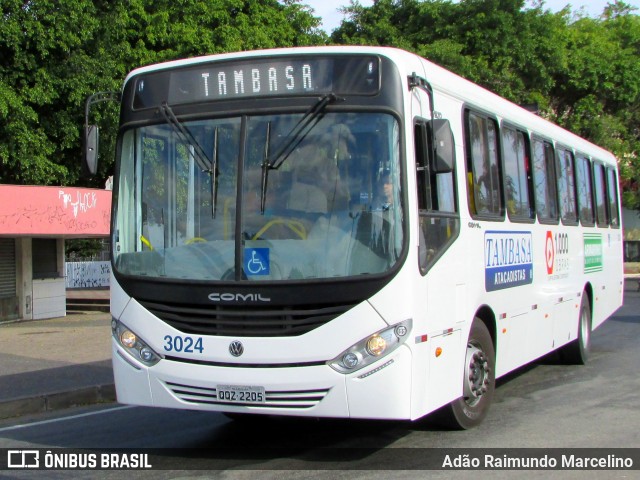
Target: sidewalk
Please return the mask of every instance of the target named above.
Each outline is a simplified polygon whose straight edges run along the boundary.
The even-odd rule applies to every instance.
[[[50,319],[0,324],[0,419],[87,404],[116,401],[111,362],[111,318],[109,313],[99,312],[72,313],[64,317]],[[77,294],[92,297],[91,291]],[[106,295],[102,291],[97,295]]]

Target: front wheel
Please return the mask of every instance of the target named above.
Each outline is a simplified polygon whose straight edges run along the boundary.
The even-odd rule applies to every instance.
[[[561,358],[566,364],[581,365],[585,365],[589,357],[591,344],[591,338],[592,322],[590,305],[587,294],[583,293],[579,311],[578,334],[576,339],[560,349]]]
[[[491,336],[487,327],[479,318],[475,318],[471,328],[466,351],[463,378],[463,396],[452,402],[443,410],[443,420],[448,427],[459,429],[467,429],[472,428],[480,424],[488,412],[493,396],[495,388],[495,350]]]

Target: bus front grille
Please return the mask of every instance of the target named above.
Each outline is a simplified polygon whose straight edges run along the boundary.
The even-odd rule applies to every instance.
[[[265,403],[260,403],[242,404],[219,401],[216,388],[205,387],[174,383],[172,382],[165,382],[166,387],[171,391],[171,393],[181,400],[192,404],[205,405],[216,405],[249,406],[256,408],[273,408],[306,409],[314,407],[322,401],[331,389],[284,391],[265,391]]]
[[[356,305],[353,304],[333,305],[329,306],[307,305],[291,307],[260,307],[253,308],[228,306],[196,307],[146,302],[140,302],[150,312],[174,328],[187,334],[209,335],[216,336],[263,337],[296,336],[304,334],[327,323]]]

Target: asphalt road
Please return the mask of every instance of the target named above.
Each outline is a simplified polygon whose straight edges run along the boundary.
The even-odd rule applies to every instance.
[[[326,420],[264,419],[253,422],[232,421],[220,414],[111,405],[71,410],[40,416],[0,422],[0,448],[63,448],[132,449],[151,453],[157,466],[174,469],[149,472],[101,471],[100,478],[219,478],[223,479],[348,478],[514,478],[514,473],[521,478],[640,478],[639,471],[472,471],[419,470],[435,454],[442,456],[442,449],[473,454],[481,449],[528,448],[634,448],[636,459],[640,454],[640,347],[640,293],[625,291],[625,305],[592,335],[592,358],[587,366],[562,366],[553,354],[499,381],[492,409],[482,426],[468,431],[444,431],[428,421],[415,423]],[[95,478],[96,472],[47,471],[46,478]],[[38,472],[12,472],[10,478],[36,478]],[[191,467],[216,470],[182,471]]]

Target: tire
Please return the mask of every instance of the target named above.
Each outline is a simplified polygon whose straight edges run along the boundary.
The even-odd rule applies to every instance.
[[[491,336],[487,327],[479,318],[475,318],[470,331],[465,357],[465,365],[463,377],[463,396],[452,402],[441,411],[440,419],[448,428],[459,429],[470,429],[480,424],[487,414],[492,401],[495,389],[495,349]]]
[[[591,340],[591,331],[592,321],[590,304],[586,292],[583,292],[579,312],[578,331],[578,335],[576,339],[560,349],[560,353],[563,363],[575,365],[586,365],[590,354]]]

